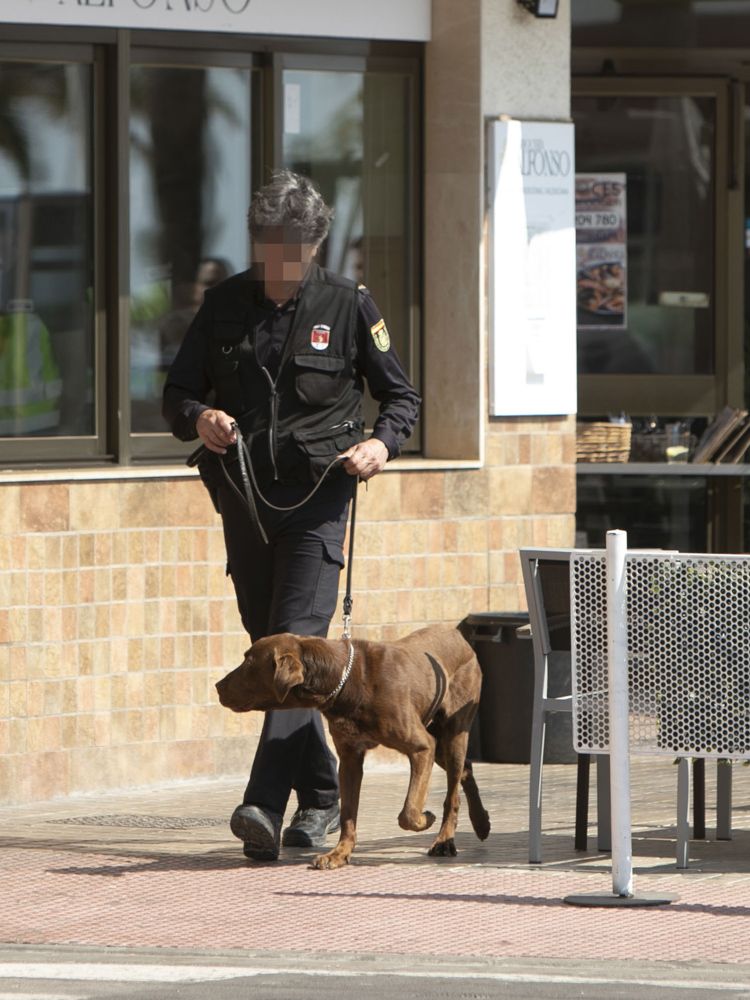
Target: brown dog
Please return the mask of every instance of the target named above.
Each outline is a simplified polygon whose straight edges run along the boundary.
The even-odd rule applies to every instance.
[[[448,787],[441,828],[428,853],[434,856],[456,855],[454,839],[460,798],[459,785],[463,786],[474,831],[484,841],[491,827],[466,756],[469,730],[479,702],[482,675],[474,652],[456,628],[427,627],[393,643],[301,637],[286,633],[258,640],[245,655],[244,662],[216,684],[221,704],[237,712],[314,706],[326,716],[339,759],[341,802],[341,835],[334,850],[313,860],[315,868],[336,868],[347,864],[356,842],[356,823],[365,752],[382,743],[407,755],[411,766],[410,786],[398,822],[403,829],[421,831],[431,827],[436,817],[424,809],[433,762],[446,769]]]

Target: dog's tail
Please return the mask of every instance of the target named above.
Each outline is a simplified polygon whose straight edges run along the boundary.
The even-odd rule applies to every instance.
[[[461,779],[461,783],[466,799],[471,823],[478,838],[483,841],[488,837],[491,827],[489,816],[483,805],[474,776],[471,762],[466,761]]]

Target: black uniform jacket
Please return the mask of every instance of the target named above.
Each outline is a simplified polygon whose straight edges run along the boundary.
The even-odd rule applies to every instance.
[[[279,309],[264,298],[262,283],[254,279],[252,270],[237,274],[208,291],[166,376],[163,413],[175,436],[184,441],[197,438],[196,419],[210,405],[223,410],[235,419],[249,444],[256,475],[265,482],[314,483],[332,458],[363,438],[362,396],[364,379],[381,408],[372,433],[387,446],[389,458],[395,457],[415,424],[420,401],[391,345],[387,329],[367,289],[312,264],[295,298]]]

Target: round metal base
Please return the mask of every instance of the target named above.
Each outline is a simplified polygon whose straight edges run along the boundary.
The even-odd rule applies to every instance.
[[[592,894],[571,895],[564,897],[564,902],[571,905],[589,907],[651,907],[669,904],[679,899],[679,895],[671,894],[653,894],[645,893],[632,896],[619,896],[612,893],[607,894],[601,893],[590,893]]]

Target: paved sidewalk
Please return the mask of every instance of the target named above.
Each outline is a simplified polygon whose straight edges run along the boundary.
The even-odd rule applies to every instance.
[[[690,870],[678,873],[674,862],[676,767],[668,761],[639,759],[632,763],[636,892],[678,893],[679,901],[659,909],[591,910],[566,906],[565,894],[611,890],[609,857],[593,850],[579,855],[573,849],[575,767],[559,765],[545,767],[544,864],[527,865],[526,821],[528,766],[478,764],[476,777],[494,826],[487,842],[480,844],[461,815],[457,859],[428,859],[429,834],[405,834],[395,822],[406,790],[407,772],[400,768],[375,768],[365,773],[357,850],[348,869],[322,873],[309,868],[310,852],[286,850],[275,865],[247,862],[226,822],[241,793],[243,778],[184,783],[154,790],[81,797],[0,811],[0,843],[3,849],[0,943],[207,950],[352,956],[436,956],[440,961],[521,958],[750,964],[750,769],[734,766],[734,838],[730,843],[693,842]],[[441,812],[442,772],[435,771],[429,806]],[[707,763],[707,801],[713,808],[715,765]],[[708,833],[713,835],[713,815],[707,813]]]

